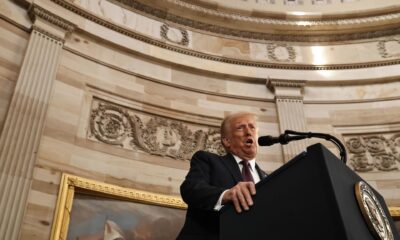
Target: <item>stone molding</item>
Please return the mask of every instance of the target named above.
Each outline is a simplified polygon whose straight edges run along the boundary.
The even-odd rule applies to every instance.
[[[76,27],[74,24],[62,18],[43,8],[37,5],[34,4],[30,6],[28,10],[28,14],[33,23],[35,23],[38,18],[42,19],[51,24],[60,28],[65,31],[65,34],[72,32]],[[57,35],[42,27],[34,24],[32,27],[32,30],[35,30],[44,34],[61,42],[65,41],[64,37],[57,36]]]
[[[166,1],[178,6],[185,8],[205,14],[236,20],[254,23],[259,23],[275,25],[289,25],[298,26],[298,22],[299,20],[262,17],[247,16],[234,13],[230,13],[224,12],[217,10],[206,8],[196,5],[180,0],[166,0]],[[368,22],[375,22],[387,19],[400,18],[400,13],[389,13],[375,16],[361,17],[350,18],[336,19],[338,20],[327,19],[317,20],[303,19],[300,21],[307,21],[311,25],[330,25],[334,26],[341,25],[351,25],[363,23]],[[113,0],[115,1],[136,6],[140,6],[137,0]]]
[[[390,13],[382,15],[353,18],[348,18],[333,20],[329,19],[323,20],[301,20],[302,24],[299,24],[299,20],[255,17],[223,12],[216,10],[205,8],[182,1],[178,0],[166,0],[169,2],[176,5],[181,8],[185,8],[189,10],[197,12],[202,15],[209,15],[213,17],[219,17],[225,19],[230,19],[235,22],[239,21],[256,24],[265,24],[272,28],[280,26],[291,27],[295,30],[297,30],[296,34],[284,34],[268,33],[240,30],[219,26],[197,21],[179,16],[173,14],[144,4],[136,0],[112,0],[137,11],[148,14],[160,19],[166,20],[189,27],[219,34],[250,39],[265,40],[288,41],[315,42],[327,42],[371,38],[378,37],[400,33],[399,29],[395,27],[390,29],[351,33],[312,34],[308,35],[304,34],[298,34],[299,30],[312,27],[330,27],[335,30],[342,25],[348,27],[352,26],[357,27],[362,24],[369,23],[377,23],[381,21],[400,19],[400,13]],[[61,1],[59,0],[51,0],[54,1]]]
[[[300,88],[301,89],[305,87],[307,81],[305,80],[290,80],[272,79],[267,79],[266,82],[267,87],[273,91],[278,87],[296,88]]]
[[[194,153],[199,150],[205,150],[219,154],[224,154],[225,151],[220,143],[220,136],[219,129],[206,126],[200,126],[169,118],[146,114],[137,110],[130,109],[110,102],[95,98],[92,102],[87,139],[104,143],[132,151],[141,151],[150,154],[180,160],[189,160]]]
[[[353,136],[344,136],[345,141],[349,154],[349,165],[356,171],[361,172],[384,171],[395,171],[400,169],[400,133],[389,133],[387,134],[364,134]]]
[[[306,84],[306,80],[289,80],[267,79],[266,84],[268,89],[270,89],[275,94],[275,98],[276,102],[299,102],[303,103],[303,98],[302,91]]]
[[[296,70],[336,70],[355,69],[375,67],[395,65],[400,64],[400,59],[388,60],[376,62],[344,64],[326,65],[313,65],[281,63],[272,63],[256,61],[240,60],[232,58],[212,55],[191,50],[178,46],[173,46],[162,41],[156,40],[129,30],[115,24],[108,22],[101,18],[89,13],[74,5],[63,0],[50,0],[53,2],[93,22],[127,36],[152,45],[172,51],[183,54],[199,58],[231,64],[255,67],[264,68]],[[398,30],[400,34],[400,28]]]

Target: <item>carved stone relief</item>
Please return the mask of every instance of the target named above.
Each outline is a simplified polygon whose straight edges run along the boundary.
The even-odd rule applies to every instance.
[[[294,48],[284,43],[270,43],[268,44],[267,45],[267,50],[268,58],[274,61],[279,62],[294,62],[296,58],[296,52]]]
[[[170,44],[166,44],[165,41],[160,41],[146,35],[121,27],[82,9],[69,1],[61,0],[50,0],[70,11],[98,24],[140,41],[162,48],[195,57],[219,62],[264,68],[299,70],[331,70],[352,69],[396,65],[400,64],[400,59],[390,59],[386,61],[380,61],[333,65],[323,65],[287,64],[284,62],[272,62],[250,61],[218,56],[206,53],[195,51]],[[286,35],[270,33],[264,33],[248,32],[224,28],[209,24],[197,22],[193,20],[182,18],[151,7],[143,4],[135,0],[113,0],[135,10],[156,16],[164,21],[172,22],[193,28],[244,38],[267,40],[285,41],[320,42],[338,41],[363,38],[373,38],[385,35],[392,35],[400,33],[400,28],[396,28],[389,30],[377,30],[373,32],[360,33],[360,32],[355,33],[321,36],[322,35],[305,36],[300,34],[294,35]],[[329,20],[330,24],[336,25],[341,24],[351,24],[356,20],[352,19],[334,20]],[[272,19],[264,22],[268,24],[279,24],[286,25],[291,23],[286,20],[282,20]],[[376,20],[370,20],[373,22],[392,18],[392,16],[371,16]],[[173,0],[180,6],[192,5],[184,1]],[[191,40],[189,35],[189,45]]]
[[[349,162],[355,171],[361,172],[376,171],[391,171],[400,169],[400,132],[395,134],[366,135],[345,137],[346,145],[349,152]]]
[[[287,41],[316,42],[339,41],[357,39],[371,38],[396,34],[400,32],[400,28],[394,28],[378,30],[373,30],[365,32],[356,32],[336,34],[327,34],[309,35],[305,32],[294,34],[286,34],[266,33],[242,30],[237,30],[232,28],[215,25],[191,19],[174,14],[165,10],[158,9],[142,3],[142,1],[132,0],[113,0],[126,6],[164,20],[192,28],[219,34],[250,39],[266,40]],[[236,21],[241,21],[248,23],[266,24],[275,26],[280,25],[295,27],[299,26],[298,21],[294,21],[289,19],[265,18],[254,16],[247,16],[239,14],[233,14],[222,11],[218,9],[207,8],[193,4],[187,1],[175,0],[167,0],[167,2],[174,4],[180,8],[198,12],[198,14],[215,16]],[[387,14],[374,16],[346,18],[344,19],[326,19],[310,20],[306,22],[312,27],[317,26],[326,26],[330,28],[349,24],[357,26],[361,23],[370,22],[377,22],[400,18],[400,13],[389,13]],[[284,0],[285,4],[296,5],[303,5],[303,0]],[[66,1],[62,0],[51,0],[61,5],[66,5]]]
[[[399,57],[400,57],[400,39],[393,39],[395,38],[392,39],[382,40],[377,43],[378,52],[382,58]]]
[[[163,24],[160,29],[160,36],[164,39],[170,42],[171,42],[184,46],[188,46],[189,42],[189,39],[187,30],[180,28],[170,28],[167,24]]]
[[[199,150],[205,150],[219,154],[224,154],[225,152],[220,142],[220,134],[218,128],[212,128],[204,126],[200,126],[162,117],[147,114],[94,98],[90,118],[90,126],[88,132],[88,139],[101,142],[125,149],[136,151],[142,151],[154,155],[183,160],[189,160],[194,153]]]

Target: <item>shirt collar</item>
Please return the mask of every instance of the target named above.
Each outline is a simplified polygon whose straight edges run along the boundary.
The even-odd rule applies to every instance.
[[[250,160],[248,160],[248,161],[251,167],[251,170],[255,169],[255,158],[254,158]],[[233,154],[232,154],[238,165],[240,165],[240,162],[244,160],[242,159],[237,156]]]

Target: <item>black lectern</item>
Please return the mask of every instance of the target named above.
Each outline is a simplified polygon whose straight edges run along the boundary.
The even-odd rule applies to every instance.
[[[257,193],[253,198],[254,204],[249,211],[239,214],[235,210],[231,204],[222,209],[220,220],[220,239],[251,239],[286,240],[367,240],[381,239],[373,236],[374,232],[370,229],[358,203],[355,192],[355,184],[363,180],[321,144],[316,144],[307,148],[307,153],[302,153],[275,171],[268,177],[256,185]],[[380,194],[372,190],[380,203],[388,219],[392,232],[394,240],[400,239],[385,203]]]

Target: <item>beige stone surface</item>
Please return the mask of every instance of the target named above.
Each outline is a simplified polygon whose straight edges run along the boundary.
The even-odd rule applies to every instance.
[[[1,19],[0,20],[0,88],[0,134],[2,129],[13,93],[18,75],[19,69],[22,63],[23,57],[27,44],[28,34],[9,23]]]
[[[372,9],[378,7],[382,7],[382,5],[378,4],[373,0],[355,1],[350,0],[346,1],[333,0],[329,1],[314,1],[310,0],[296,1],[290,1],[281,0],[269,1],[247,0],[249,1],[234,0],[227,2],[223,0],[203,0],[203,4],[215,5],[222,9],[224,7],[243,12],[280,12],[284,10],[288,11],[288,4],[290,9],[292,9],[294,16],[296,13],[301,14],[313,14],[318,15],[323,13],[342,12],[356,12],[367,9]],[[394,6],[399,3],[395,0],[389,0],[384,2],[384,6]],[[311,8],[314,12],[309,12]]]
[[[302,65],[356,64],[400,59],[398,39],[399,35],[378,38],[327,43],[259,41],[222,36],[194,29],[187,30],[189,43],[184,46],[177,43],[184,36],[177,26],[170,26],[165,40],[160,34],[163,21],[118,7],[111,1],[69,1],[81,7],[82,12],[72,12],[51,1],[37,0],[36,4],[77,25],[76,29],[65,37],[65,41],[60,53],[60,61],[52,87],[48,108],[42,121],[43,127],[35,154],[33,171],[27,204],[20,233],[20,239],[49,239],[61,175],[67,173],[119,186],[179,196],[179,187],[189,167],[189,160],[177,157],[185,138],[198,147],[210,143],[209,150],[216,146],[219,135],[210,131],[217,128],[224,116],[237,111],[247,111],[257,114],[260,135],[277,135],[290,126],[299,130],[330,133],[343,140],[349,136],[381,134],[393,135],[400,132],[400,69],[398,64],[381,66],[323,70],[298,68]],[[25,9],[7,0],[0,5],[0,130],[4,123],[31,33]],[[400,206],[400,169],[358,173],[383,195],[389,205]],[[285,151],[280,145],[260,148],[257,161],[264,170],[271,172],[284,164]],[[103,120],[93,120],[96,111],[101,111],[100,102],[110,107]],[[266,79],[279,81],[288,86],[274,91],[267,87]],[[281,106],[276,101],[277,97],[288,99],[295,97],[302,100],[293,105]],[[102,24],[102,20],[141,35],[142,39]],[[313,139],[306,144],[321,142],[337,155],[337,149],[327,142]],[[390,54],[385,59],[377,47],[380,40]],[[104,127],[105,134],[96,137],[92,125]],[[292,88],[293,80],[304,83],[304,88]],[[102,18],[96,22],[83,13],[88,12]],[[151,151],[165,145],[169,152]],[[261,62],[278,64],[271,67],[256,65]],[[141,121],[143,125],[128,123],[127,119]],[[112,133],[123,136],[120,145]],[[285,123],[279,119],[279,113],[283,119],[291,116]],[[306,145],[296,144],[297,151]],[[293,49],[296,53],[294,58],[289,54]],[[142,130],[143,135],[134,135]],[[228,58],[236,61],[224,62]]]
[[[239,40],[234,40],[201,32],[197,32],[190,29],[184,28],[188,35],[188,39],[189,45],[183,47],[215,56],[246,60],[255,60],[266,62],[284,63],[287,61],[289,48],[293,48],[296,56],[294,61],[303,64],[312,64],[316,65],[370,62],[392,59],[398,59],[400,55],[400,46],[398,43],[398,35],[391,39],[377,39],[365,41],[359,41],[336,44],[326,44],[320,43],[300,44],[296,42],[272,45],[273,49],[271,54],[277,58],[271,57],[266,49],[272,44],[265,41],[261,43]],[[108,1],[100,0],[93,1],[74,1],[74,4],[83,10],[131,30],[161,41],[174,45],[182,38],[181,34],[173,27],[169,30],[170,37],[165,40],[160,36],[161,26],[165,24],[157,19],[153,19],[128,10],[121,6]],[[383,58],[379,51],[378,44],[382,44],[390,53],[390,57]]]

